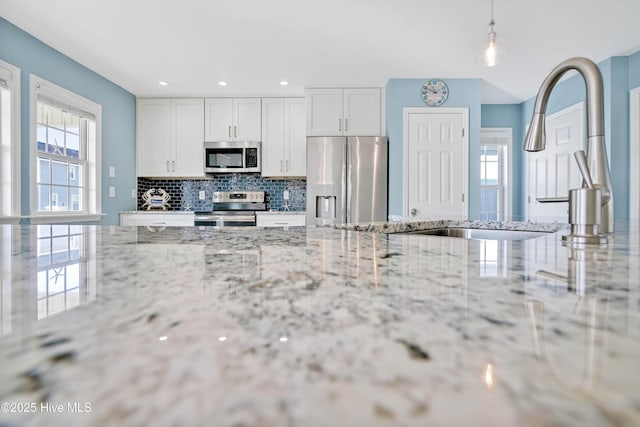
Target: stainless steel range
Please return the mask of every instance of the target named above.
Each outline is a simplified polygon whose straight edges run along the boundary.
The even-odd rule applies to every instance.
[[[256,226],[256,211],[266,211],[265,192],[245,191],[233,191],[231,192],[214,192],[212,197],[213,205],[213,210],[206,212],[195,212],[195,226],[215,226],[219,227],[230,226]]]

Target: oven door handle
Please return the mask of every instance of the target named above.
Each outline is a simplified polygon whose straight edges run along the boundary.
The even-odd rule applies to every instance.
[[[240,222],[255,222],[255,216],[241,215],[209,215],[205,216],[196,216],[194,221],[219,221]]]

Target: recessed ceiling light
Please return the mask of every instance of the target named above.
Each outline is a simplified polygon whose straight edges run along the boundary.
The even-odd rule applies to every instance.
[[[282,86],[286,86],[290,83],[287,81],[281,81],[280,84]]]
[[[168,86],[169,84],[168,82],[164,81],[159,81],[158,84],[162,86]]]
[[[225,81],[220,81],[217,83],[221,86],[226,86],[229,84]]]

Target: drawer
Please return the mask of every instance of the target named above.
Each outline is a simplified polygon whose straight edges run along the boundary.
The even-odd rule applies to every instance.
[[[187,215],[181,214],[177,215],[173,214],[161,213],[157,214],[153,213],[139,214],[120,214],[120,225],[127,226],[194,226],[194,215]]]
[[[301,226],[306,226],[306,215],[267,215],[257,215],[256,221],[256,225],[263,227],[278,227]]]

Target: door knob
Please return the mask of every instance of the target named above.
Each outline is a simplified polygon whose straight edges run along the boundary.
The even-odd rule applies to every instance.
[[[418,212],[416,208],[412,208],[410,212],[411,216],[415,217],[417,215],[417,211]]]

